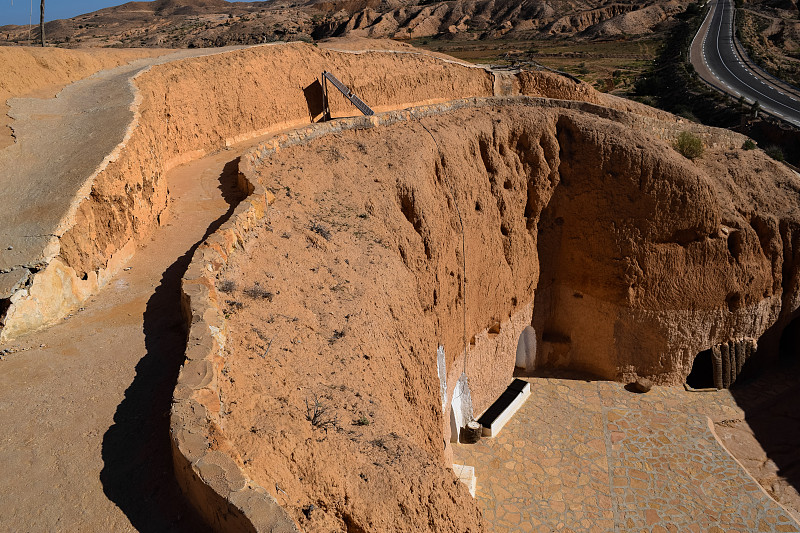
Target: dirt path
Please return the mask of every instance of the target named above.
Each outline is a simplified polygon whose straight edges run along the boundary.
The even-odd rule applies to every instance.
[[[236,48],[184,50],[154,58],[140,59],[119,67],[103,71],[67,86],[54,98],[13,98],[9,100],[11,124],[17,142],[0,151],[0,185],[3,191],[0,201],[0,270],[11,274],[0,274],[0,298],[10,295],[12,285],[18,281],[25,268],[46,264],[58,250],[57,238],[68,229],[70,217],[78,204],[76,198],[88,194],[94,175],[107,164],[116,147],[124,141],[134,118],[132,107],[136,96],[131,80],[140,72],[152,66],[184,58],[225,52]]]
[[[225,151],[172,170],[168,178],[173,197],[168,224],[159,230],[151,242],[137,253],[126,270],[86,304],[84,309],[48,330],[19,339],[0,348],[13,351],[0,360],[0,415],[4,429],[0,442],[0,530],[97,531],[199,531],[203,529],[183,503],[172,474],[168,430],[171,395],[184,352],[184,335],[180,310],[180,280],[198,243],[233,211],[238,155],[244,148]]]

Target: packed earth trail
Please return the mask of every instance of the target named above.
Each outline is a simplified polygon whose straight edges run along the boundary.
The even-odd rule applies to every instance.
[[[10,285],[27,275],[28,270],[42,268],[58,250],[58,239],[69,228],[78,205],[76,199],[88,195],[94,177],[115,158],[137,124],[136,110],[137,96],[133,81],[138,74],[153,66],[185,58],[220,53],[220,49],[197,51],[179,51],[152,58],[139,59],[117,68],[105,70],[67,86],[54,98],[11,98],[10,106],[11,127],[17,142],[0,150],[0,169],[4,191],[0,201],[0,239],[2,246],[0,257],[0,298],[5,297]]]
[[[2,345],[7,352],[0,364],[0,413],[5,429],[0,446],[0,464],[4,465],[0,479],[4,495],[0,504],[0,529],[12,532],[24,524],[26,530],[99,531],[201,531],[205,529],[182,500],[172,471],[169,436],[169,413],[171,397],[184,352],[185,338],[180,303],[180,281],[196,246],[228,217],[236,202],[237,155],[245,148],[226,150],[174,169],[168,176],[172,198],[169,221],[130,262],[127,268],[79,311],[56,326]]]

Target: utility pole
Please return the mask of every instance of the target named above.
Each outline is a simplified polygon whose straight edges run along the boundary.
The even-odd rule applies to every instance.
[[[40,24],[41,42],[41,46],[45,48],[45,33],[44,22],[45,4],[45,0],[41,0],[40,7]]]

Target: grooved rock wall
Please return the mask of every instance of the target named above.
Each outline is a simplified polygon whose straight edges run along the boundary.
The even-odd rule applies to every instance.
[[[266,489],[306,531],[479,531],[484,527],[471,499],[448,469],[447,410],[442,411],[436,365],[437,346],[446,347],[449,406],[454,379],[467,372],[477,416],[505,388],[514,370],[514,341],[528,321],[537,331],[536,367],[576,370],[615,380],[643,374],[665,384],[684,380],[696,353],[726,339],[747,336],[769,340],[797,310],[796,234],[800,213],[792,199],[800,188],[798,178],[760,153],[740,151],[741,138],[702,127],[710,149],[696,165],[676,153],[667,142],[681,127],[586,104],[530,99],[492,99],[451,106],[451,112],[364,131],[353,130],[275,151],[272,145],[247,160],[258,169],[260,184],[276,195],[264,218],[227,257],[213,289],[227,328],[218,388],[220,400],[219,425],[249,479]],[[466,339],[476,337],[464,361],[464,310],[466,305]],[[463,222],[466,256],[460,251]]]

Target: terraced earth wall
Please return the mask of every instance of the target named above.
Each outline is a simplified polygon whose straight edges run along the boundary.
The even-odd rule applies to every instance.
[[[551,73],[495,72],[422,53],[396,50],[333,51],[301,43],[261,46],[165,63],[140,72],[131,82],[135,90],[134,116],[123,142],[108,157],[108,164],[86,183],[49,246],[57,251],[42,254],[50,259],[30,270],[29,280],[9,294],[0,294],[0,338],[8,339],[52,323],[78,307],[88,296],[97,292],[130,259],[138,244],[146,241],[153,230],[168,219],[169,193],[164,174],[176,165],[259,135],[312,123],[321,117],[321,88],[318,80],[322,71],[330,69],[378,111],[441,102],[464,97],[519,94],[591,102],[616,110],[633,112],[642,118],[676,122],[675,118],[636,103],[597,93],[587,86]],[[330,98],[332,116],[349,116],[358,112],[335,90]],[[65,79],[78,76],[96,63],[77,66]]]
[[[164,177],[169,168],[243,140],[318,120],[321,112],[321,94],[318,80],[323,69],[333,71],[378,109],[437,102],[463,97],[491,95],[492,76],[481,68],[470,68],[424,55],[375,53],[354,54],[330,51],[301,43],[256,47],[167,63],[141,72],[132,81],[136,88],[135,115],[124,141],[110,157],[111,161],[87,186],[87,192],[63,226],[69,229],[57,236],[58,254],[48,264],[38,267],[25,287],[0,302],[0,336],[7,339],[49,324],[65,315],[107,282],[118,271],[158,225],[167,222],[169,193]],[[329,97],[332,116],[346,116],[358,113],[343,96],[334,91]]]

